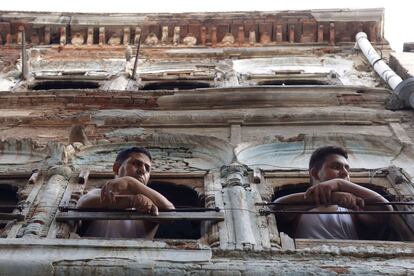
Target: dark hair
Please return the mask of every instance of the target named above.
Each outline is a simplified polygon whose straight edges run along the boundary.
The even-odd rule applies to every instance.
[[[151,161],[152,161],[152,157],[150,153],[146,148],[142,147],[132,147],[123,150],[119,152],[116,158],[115,163],[119,163],[121,164],[133,153],[142,153],[148,156],[150,160]]]
[[[334,154],[340,155],[348,159],[348,154],[346,150],[344,148],[336,146],[324,146],[326,147],[321,147],[316,149],[312,154],[309,163],[309,171],[313,168],[315,168],[319,171],[328,156]]]

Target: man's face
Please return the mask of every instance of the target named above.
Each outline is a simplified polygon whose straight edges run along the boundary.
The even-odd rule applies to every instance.
[[[341,155],[336,154],[332,154],[327,156],[321,168],[317,173],[318,174],[313,174],[314,179],[316,183],[325,181],[330,180],[335,178],[339,178],[347,180],[350,180],[349,173],[349,168],[350,170],[349,164],[346,158]]]
[[[145,185],[149,182],[151,167],[151,162],[148,156],[142,153],[133,152],[129,156],[119,167],[117,174],[121,177],[126,176],[130,176],[135,178],[141,182]]]

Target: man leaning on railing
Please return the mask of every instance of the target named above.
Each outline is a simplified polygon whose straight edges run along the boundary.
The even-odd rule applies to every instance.
[[[274,210],[289,212],[275,212],[278,222],[288,226],[290,234],[295,238],[336,239],[372,239],[379,238],[384,232],[389,216],[383,212],[376,214],[368,212],[352,213],[352,211],[391,211],[392,207],[387,205],[388,201],[378,193],[354,183],[350,181],[349,173],[348,154],[343,148],[332,146],[327,146],[315,150],[311,156],[309,164],[309,171],[311,186],[306,192],[292,194],[276,199]],[[291,211],[305,211],[301,214]],[[313,213],[307,215],[305,210]]]
[[[121,210],[133,208],[140,212],[154,215],[158,215],[158,210],[164,211],[174,209],[174,205],[162,195],[156,191],[146,186],[149,180],[151,171],[152,159],[150,152],[146,149],[142,147],[132,147],[119,152],[113,165],[113,171],[116,175],[114,179],[110,180],[100,189],[93,189],[79,199],[77,204],[77,208],[96,208],[117,209]],[[114,238],[142,238],[153,239],[158,227],[156,222],[148,220],[94,220],[89,222],[82,222],[87,224],[86,229],[83,236]]]

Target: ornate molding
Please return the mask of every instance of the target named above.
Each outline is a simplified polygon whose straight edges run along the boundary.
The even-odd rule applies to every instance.
[[[10,45],[17,44],[22,41],[19,32],[24,31],[28,42],[34,45],[45,45],[56,44],[62,46],[69,44],[75,47],[88,47],[95,45],[114,47],[123,47],[129,44],[135,45],[140,38],[146,46],[153,47],[159,46],[166,47],[187,47],[208,46],[215,47],[269,45],[297,43],[326,44],[333,45],[345,42],[353,42],[355,33],[362,31],[368,33],[371,41],[383,42],[383,9],[368,9],[364,10],[322,10],[258,12],[195,13],[171,14],[113,14],[109,15],[89,14],[56,13],[10,12],[5,11],[0,13],[0,26],[1,44]]]
[[[246,187],[250,186],[250,184],[247,178],[248,176],[248,167],[245,165],[238,163],[233,162],[232,164],[225,166],[224,165],[221,169],[221,178],[225,180],[223,184],[223,187],[230,187],[239,186]]]

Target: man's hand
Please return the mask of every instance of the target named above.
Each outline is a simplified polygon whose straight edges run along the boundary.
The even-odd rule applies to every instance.
[[[336,204],[342,207],[353,210],[358,211],[364,208],[364,200],[361,198],[354,195],[350,193],[344,192],[333,192],[331,196],[332,202],[334,204]]]
[[[145,214],[158,215],[158,210],[157,206],[153,203],[153,201],[144,195],[140,194],[132,196],[132,200],[131,204],[133,208],[135,208],[140,212]]]
[[[305,199],[310,200],[314,202],[318,205],[332,204],[332,193],[339,190],[339,185],[337,179],[333,179],[327,181],[316,184],[310,187],[306,192],[304,196]]]
[[[121,198],[119,197],[125,196],[144,195],[150,199],[156,207],[162,210],[170,210],[174,209],[174,205],[166,198],[156,191],[148,187],[143,183],[139,180],[129,176],[126,176],[118,178],[109,181],[104,185],[100,191],[100,205],[104,205],[112,207],[117,207],[116,198]],[[151,212],[156,213],[156,211],[154,210]]]
[[[134,195],[137,193],[134,193],[133,188],[128,177],[120,177],[122,178],[118,178],[107,181],[105,185],[102,187],[101,192],[101,202],[106,202],[115,203],[115,197],[118,195]]]

